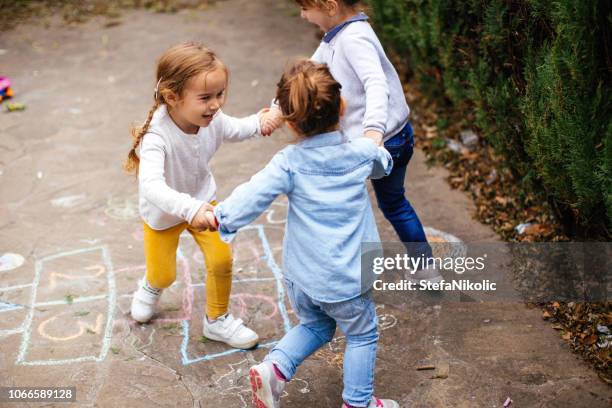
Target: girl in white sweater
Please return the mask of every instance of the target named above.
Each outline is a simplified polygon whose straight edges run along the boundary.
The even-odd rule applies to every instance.
[[[208,164],[213,155],[224,141],[241,141],[261,133],[260,120],[264,119],[263,112],[239,119],[225,115],[221,110],[225,102],[228,74],[227,68],[212,51],[199,44],[188,43],[169,48],[158,61],[154,103],[143,126],[133,130],[134,142],[125,165],[127,171],[137,173],[139,184],[139,210],[143,220],[146,275],[134,294],[131,309],[132,318],[140,322],[147,322],[152,318],[162,291],[173,283],[176,277],[176,253],[181,233],[186,230],[191,234],[203,253],[207,271],[206,284],[206,315],[203,320],[204,336],[210,339],[227,343],[233,347],[246,349],[254,347],[259,340],[257,334],[228,312],[232,278],[232,248],[222,241],[206,213],[215,202],[216,184]]]

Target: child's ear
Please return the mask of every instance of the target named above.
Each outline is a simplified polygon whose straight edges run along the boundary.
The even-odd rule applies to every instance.
[[[340,117],[344,116],[344,115],[346,108],[346,103],[343,97],[340,98],[339,116]]]
[[[337,0],[330,0],[327,4],[327,13],[329,17],[333,17],[334,16],[338,13],[339,9],[339,5]]]
[[[177,105],[179,101],[179,97],[176,93],[169,89],[164,89],[161,94],[163,99],[166,104],[173,108]]]

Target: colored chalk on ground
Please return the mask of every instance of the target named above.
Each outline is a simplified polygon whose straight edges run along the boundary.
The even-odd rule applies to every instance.
[[[8,112],[23,111],[26,109],[26,105],[22,103],[7,103],[6,106],[7,113]]]
[[[12,270],[17,268],[21,266],[25,261],[24,257],[18,254],[12,253],[5,253],[0,256],[0,272]]]

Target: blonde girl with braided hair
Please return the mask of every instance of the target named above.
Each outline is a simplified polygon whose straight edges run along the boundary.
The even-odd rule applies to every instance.
[[[249,369],[254,405],[258,408],[278,408],[286,383],[293,378],[299,365],[307,358],[332,339],[338,326],[346,337],[343,374],[344,382],[343,398],[345,406],[360,407],[398,408],[396,401],[373,398],[374,375],[378,338],[376,310],[371,294],[374,275],[361,272],[361,243],[380,241],[366,186],[367,178],[381,178],[391,171],[393,164],[390,154],[373,139],[365,137],[349,141],[339,130],[339,123],[344,111],[341,86],[332,76],[327,66],[307,60],[299,60],[288,66],[277,87],[276,101],[289,128],[296,134],[298,141],[277,153],[264,169],[252,177],[250,181],[236,188],[228,198],[217,205],[210,216],[214,215],[222,239],[230,241],[239,229],[255,219],[281,194],[288,197],[289,207],[283,245],[283,272],[288,296],[299,323],[288,331],[261,362]]]
[[[203,320],[204,337],[226,343],[233,347],[247,349],[254,347],[258,341],[258,335],[229,313],[229,303],[232,279],[232,254],[230,246],[222,241],[210,217],[205,214],[215,202],[216,184],[208,162],[223,142],[241,141],[261,134],[261,121],[266,119],[263,111],[240,119],[225,115],[221,109],[225,103],[229,74],[227,67],[214,52],[197,43],[184,43],[168,49],[158,61],[153,105],[143,126],[132,130],[134,141],[124,168],[137,174],[139,190],[139,210],[143,221],[146,274],[134,294],[131,307],[131,316],[138,322],[148,322],[153,316],[162,291],[176,280],[176,253],[181,233],[186,230],[192,235],[203,254],[207,270],[206,283],[206,315]]]

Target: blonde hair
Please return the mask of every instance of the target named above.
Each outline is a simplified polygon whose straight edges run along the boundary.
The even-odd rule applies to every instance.
[[[150,123],[157,108],[165,102],[165,97],[171,92],[181,97],[187,83],[190,79],[204,72],[211,72],[217,69],[222,69],[226,74],[226,78],[229,78],[229,73],[227,68],[214,52],[199,43],[189,42],[173,46],[162,54],[157,63],[156,82],[153,107],[149,110],[146,120],[142,126],[132,128],[133,145],[124,164],[124,169],[129,173],[137,174],[140,160],[136,152],[144,136],[148,131]]]
[[[298,5],[305,8],[315,8],[325,10],[329,8],[330,0],[294,0]],[[336,0],[340,3],[348,7],[353,8],[357,6],[360,2],[360,0]]]
[[[342,108],[341,93],[341,86],[332,76],[327,65],[315,63],[307,59],[299,59],[288,65],[278,84],[276,97],[285,120],[300,132],[302,137],[307,137],[333,130],[339,123]]]

